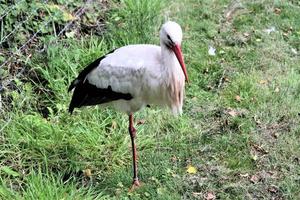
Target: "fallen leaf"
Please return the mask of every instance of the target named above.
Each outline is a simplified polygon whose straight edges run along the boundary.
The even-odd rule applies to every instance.
[[[275,8],[274,11],[275,14],[279,15],[281,13],[281,9],[279,8]]]
[[[177,158],[174,154],[171,158],[172,163],[173,162],[177,162],[178,159]]]
[[[143,119],[137,121],[137,125],[140,125],[145,124],[145,120]]]
[[[248,114],[248,110],[244,109],[235,109],[228,107],[224,112],[224,113],[229,115],[233,117],[237,116],[242,117],[246,116]]]
[[[253,117],[255,122],[257,123],[255,124],[261,124],[261,122],[257,115],[253,115],[255,116]]]
[[[296,49],[292,48],[291,51],[293,54],[297,55],[298,53]]]
[[[111,126],[112,129],[116,129],[117,128],[117,124],[116,121],[113,120]]]
[[[228,114],[233,117],[237,116],[238,115],[236,111],[235,110],[232,110],[228,111]]]
[[[197,100],[197,97],[193,97],[192,100],[195,101]]]
[[[259,181],[259,177],[256,175],[252,175],[250,179],[251,182],[255,184],[256,183]]]
[[[252,157],[252,158],[255,162],[258,158],[258,157],[255,153]]]
[[[240,174],[241,177],[248,177],[250,175],[247,173],[243,174]]]
[[[257,144],[253,143],[251,143],[251,145],[254,149],[254,150],[263,154],[267,154],[270,153],[261,146]]]
[[[92,175],[91,169],[88,168],[88,169],[83,170],[83,173],[85,177],[91,177]]]
[[[216,199],[216,197],[212,192],[208,192],[205,197],[206,200],[212,200]]]
[[[268,192],[269,191],[272,193],[277,193],[279,189],[277,186],[273,185],[272,185],[268,188]]]
[[[251,35],[247,32],[245,32],[243,33],[244,37],[249,37]]]
[[[208,54],[212,56],[215,56],[217,54],[215,53],[216,49],[214,47],[210,46],[209,47]]]
[[[241,97],[238,95],[236,95],[235,98],[236,101],[240,102],[241,101]]]
[[[197,173],[197,169],[193,166],[192,165],[188,165],[187,167],[187,171],[186,169],[187,173],[192,174],[196,174]]]
[[[279,136],[279,133],[277,132],[273,133],[270,135],[273,136],[276,140]]]
[[[271,27],[264,30],[264,33],[265,31],[268,35],[269,34],[276,31],[276,28],[273,26],[271,26]]]
[[[259,83],[263,85],[268,83],[268,81],[266,80],[260,80],[260,82]]]
[[[67,38],[74,38],[75,34],[75,32],[73,31],[69,32],[66,32],[65,34]]]
[[[192,192],[192,194],[194,197],[198,197],[201,196],[202,193],[198,192]]]

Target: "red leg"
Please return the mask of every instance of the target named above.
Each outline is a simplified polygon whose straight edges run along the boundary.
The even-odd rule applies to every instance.
[[[137,170],[138,172],[137,165],[137,152],[136,148],[135,141],[134,142],[136,135],[136,129],[134,127],[134,123],[133,116],[131,113],[129,116],[129,131],[131,139],[132,146],[133,160],[133,171],[134,175],[133,178],[133,182],[132,189],[134,189],[136,187],[140,186],[140,184],[138,179]]]

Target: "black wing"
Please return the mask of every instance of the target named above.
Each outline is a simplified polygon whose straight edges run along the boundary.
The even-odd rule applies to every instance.
[[[86,81],[86,76],[94,69],[100,64],[101,60],[105,58],[107,56],[106,55],[99,58],[90,64],[84,69],[79,73],[78,77],[74,80],[72,82],[67,91],[71,91],[74,87],[75,88],[73,94],[72,99],[69,106],[69,111],[72,115],[72,113],[75,107],[79,108],[82,106],[87,106],[100,104],[105,103],[112,101],[121,99],[128,100],[133,99],[132,95],[128,93],[124,94],[125,93],[116,92],[112,90],[111,86],[108,86],[108,88],[99,88],[92,84],[91,85],[87,79]],[[109,53],[109,54],[113,52],[114,50],[110,52]]]

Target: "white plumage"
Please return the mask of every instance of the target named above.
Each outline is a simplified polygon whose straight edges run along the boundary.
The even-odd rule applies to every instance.
[[[162,52],[160,46],[150,45],[130,45],[118,49],[112,53],[107,55],[100,63],[99,66],[92,71],[87,76],[87,80],[92,84],[100,88],[106,88],[110,85],[113,91],[124,93],[130,93],[134,98],[130,100],[118,100],[110,102],[115,108],[128,114],[135,112],[147,105],[164,105],[170,107],[174,114],[181,114],[182,110],[182,101],[183,95],[181,95],[179,104],[172,104],[175,102],[169,97],[173,96],[168,93],[175,91],[170,90],[172,84],[178,84],[183,94],[184,86],[184,75],[174,54],[169,56],[173,60],[166,60],[170,63],[166,63],[162,58]],[[177,76],[177,83],[175,83],[175,77],[171,76]],[[172,64],[170,67],[165,64]]]
[[[74,108],[77,107],[100,104],[105,105],[111,105],[115,108],[128,114],[129,116],[129,130],[132,142],[134,175],[133,185],[138,187],[139,183],[137,176],[136,149],[134,142],[135,132],[133,125],[133,113],[148,105],[155,105],[168,106],[174,114],[182,114],[185,79],[188,80],[187,74],[181,51],[182,32],[181,28],[177,23],[168,21],[162,27],[160,33],[160,46],[152,45],[130,45],[122,47],[96,60],[83,70],[70,86],[69,91],[75,88],[69,110],[72,114]]]

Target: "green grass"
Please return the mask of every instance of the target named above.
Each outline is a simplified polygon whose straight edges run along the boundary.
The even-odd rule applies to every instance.
[[[113,8],[108,12],[107,30],[103,36],[87,36],[80,39],[70,38],[49,46],[45,54],[36,54],[29,62],[32,71],[38,74],[40,82],[36,78],[31,81],[16,80],[17,87],[21,90],[4,94],[3,98],[13,99],[8,112],[0,120],[0,198],[5,199],[204,199],[208,193],[212,193],[219,199],[297,199],[300,195],[300,133],[299,129],[300,93],[299,47],[300,35],[300,4],[296,1],[264,0],[244,1],[228,20],[224,16],[236,6],[230,1],[191,0],[160,1],[156,0],[144,1],[125,0],[120,3],[111,2]],[[187,88],[183,117],[174,118],[165,110],[157,108],[146,109],[136,114],[136,120],[146,119],[146,123],[137,127],[138,131],[139,171],[143,186],[132,193],[128,192],[132,178],[131,163],[130,140],[127,130],[127,116],[109,109],[91,108],[77,109],[71,117],[66,111],[71,97],[66,88],[78,72],[94,59],[114,48],[125,44],[140,43],[158,43],[159,26],[167,17],[181,24],[184,32],[183,50],[191,82]],[[188,174],[185,169],[190,164],[197,168],[197,174]],[[217,56],[208,56],[208,45],[215,46]],[[275,32],[266,34],[265,29],[275,26]],[[86,176],[85,170],[91,170],[92,176]],[[47,119],[43,117],[40,110],[49,115]],[[294,55],[292,48],[299,52]],[[280,9],[280,13],[275,12],[275,8]],[[241,100],[236,99],[237,94]]]

